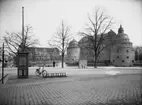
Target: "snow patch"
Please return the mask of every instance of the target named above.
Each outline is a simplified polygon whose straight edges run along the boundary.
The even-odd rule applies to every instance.
[[[119,71],[105,71],[105,74],[114,75],[118,74],[119,73],[121,72]]]

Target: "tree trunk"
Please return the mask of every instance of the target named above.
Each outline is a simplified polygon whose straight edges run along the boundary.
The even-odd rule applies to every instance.
[[[95,59],[94,64],[94,68],[97,68],[97,52],[95,50]]]
[[[64,52],[62,52],[62,68],[64,68]]]
[[[97,60],[95,56],[94,67],[95,68],[97,68]]]

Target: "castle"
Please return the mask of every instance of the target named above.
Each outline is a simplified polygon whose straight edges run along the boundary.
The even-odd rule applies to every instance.
[[[135,52],[133,48],[132,42],[130,42],[130,40],[127,34],[124,33],[124,30],[120,24],[120,28],[118,29],[118,33],[117,35],[114,31],[110,30],[108,33],[104,34],[106,42],[105,40],[104,44],[107,45],[112,42],[116,42],[112,44],[110,44],[110,46],[105,48],[101,53],[99,57],[98,62],[107,62],[111,65],[116,66],[132,66],[135,60]],[[84,40],[87,40],[87,37],[83,37],[79,42],[73,39],[69,44],[68,48],[67,49],[67,64],[78,64],[80,60],[85,60],[87,61],[87,65],[91,64],[94,60],[93,53],[93,51],[89,50],[84,48],[82,43],[86,41]],[[100,35],[97,36],[100,37]],[[87,43],[89,43],[88,40]]]

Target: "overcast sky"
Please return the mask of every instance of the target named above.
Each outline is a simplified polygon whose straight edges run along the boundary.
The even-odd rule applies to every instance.
[[[114,17],[116,23],[112,28],[117,34],[118,32],[117,31],[121,23],[122,25],[125,33],[129,36],[130,40],[133,44],[134,45],[142,45],[142,4],[141,0],[0,0],[0,36],[5,35],[5,31],[12,32],[20,32],[21,30],[21,26],[22,6],[24,6],[25,10],[25,25],[29,24],[33,27],[35,36],[39,39],[42,46],[47,46],[47,40],[50,40],[52,35],[55,33],[62,20],[71,27],[71,31],[77,41],[81,38],[77,36],[77,32],[82,31],[85,25],[88,20],[87,19],[88,13],[92,13],[92,10],[97,6],[104,9],[106,14],[111,16]]]

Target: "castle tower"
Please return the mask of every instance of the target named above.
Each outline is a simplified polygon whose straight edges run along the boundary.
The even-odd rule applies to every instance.
[[[124,33],[124,28],[123,30],[122,25],[120,25],[120,28],[118,30],[118,34]]]
[[[69,47],[67,49],[67,63],[70,64],[77,64],[79,60],[80,54],[80,47],[78,46],[78,42],[74,39],[69,43]]]
[[[132,65],[134,61],[135,52],[134,51],[132,47],[132,42],[130,42],[130,40],[127,34],[124,33],[124,28],[123,30],[122,25],[120,25],[120,28],[118,30],[118,34],[117,34],[115,39],[116,41],[115,46],[113,46],[111,54],[111,61],[114,66],[132,66]]]

